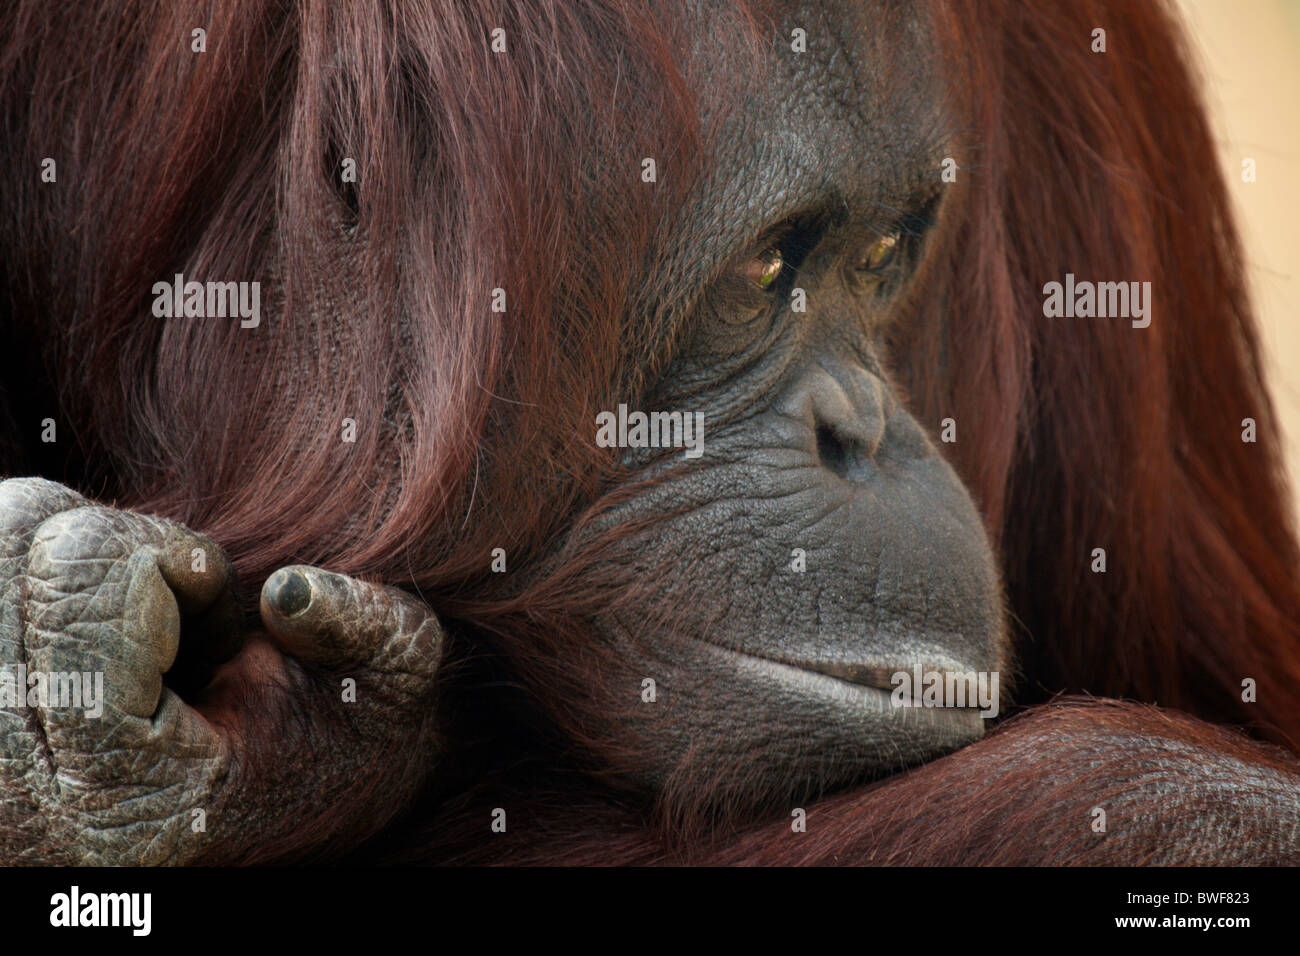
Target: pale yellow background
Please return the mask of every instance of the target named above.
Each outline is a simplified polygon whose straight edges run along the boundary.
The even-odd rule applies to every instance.
[[[1199,55],[1206,94],[1219,143],[1219,157],[1236,203],[1256,306],[1270,363],[1270,382],[1286,439],[1286,457],[1295,501],[1300,474],[1300,311],[1300,160],[1300,0],[1179,0],[1194,50]],[[1241,182],[1242,158],[1256,159],[1256,183]]]

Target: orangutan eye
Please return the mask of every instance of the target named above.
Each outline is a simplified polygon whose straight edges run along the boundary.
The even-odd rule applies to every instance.
[[[879,273],[893,261],[899,243],[900,235],[897,231],[879,238],[868,247],[856,264],[856,269],[863,273]]]
[[[745,277],[751,281],[761,289],[766,290],[772,286],[780,274],[785,260],[780,249],[773,247],[767,249],[749,261],[742,270]]]

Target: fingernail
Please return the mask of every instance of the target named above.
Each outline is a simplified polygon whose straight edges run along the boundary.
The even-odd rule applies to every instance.
[[[310,605],[312,597],[312,589],[309,581],[299,572],[288,569],[279,569],[269,578],[264,589],[265,598],[282,617],[291,618],[303,612]]]

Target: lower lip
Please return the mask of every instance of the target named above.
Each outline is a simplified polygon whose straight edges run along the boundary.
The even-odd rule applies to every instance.
[[[777,675],[788,680],[796,680],[818,695],[863,705],[883,712],[909,715],[908,719],[945,725],[969,722],[972,716],[979,717],[979,708],[899,706],[894,702],[894,690],[855,682],[803,666],[701,642],[713,649],[740,661],[746,668]],[[872,668],[878,674],[882,669]]]

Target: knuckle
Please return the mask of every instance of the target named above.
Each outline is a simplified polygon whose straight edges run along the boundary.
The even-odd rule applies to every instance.
[[[402,592],[383,588],[386,593],[383,599],[388,605],[386,643],[376,668],[385,672],[425,680],[435,675],[441,662],[444,639],[444,631],[436,616],[427,606]]]
[[[19,538],[18,545],[26,544],[21,539],[31,532],[42,520],[57,512],[82,506],[87,502],[82,496],[60,484],[40,478],[23,477],[0,480],[0,539]]]
[[[407,653],[413,668],[427,674],[432,674],[438,669],[441,659],[444,642],[444,630],[433,615],[428,614],[411,636]]]
[[[85,499],[72,489],[53,481],[37,477],[15,477],[0,480],[0,506],[7,510],[64,509],[68,507],[68,503],[84,503]]]
[[[36,527],[32,543],[33,555],[39,554],[49,561],[60,562],[119,556],[129,537],[125,513],[94,505],[62,511],[47,518]]]

